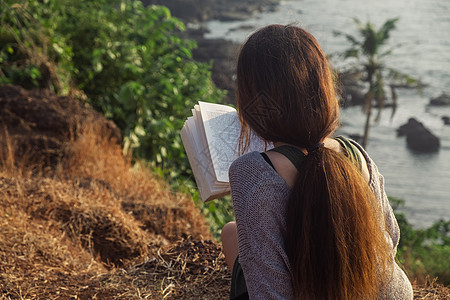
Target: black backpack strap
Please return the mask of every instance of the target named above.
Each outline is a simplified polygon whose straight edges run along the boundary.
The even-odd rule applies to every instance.
[[[289,145],[284,145],[277,147],[270,150],[268,151],[274,151],[280,153],[290,160],[299,172],[301,167],[301,166],[306,156],[301,150],[293,146]]]
[[[262,152],[260,153],[261,155],[268,164],[275,170],[275,168],[272,163],[270,159],[269,158],[266,153]]]

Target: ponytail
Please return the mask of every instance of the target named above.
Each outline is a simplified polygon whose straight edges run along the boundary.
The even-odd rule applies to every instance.
[[[339,107],[332,74],[326,56],[313,36],[301,28],[291,25],[270,25],[259,30],[250,36],[240,51],[237,67],[237,107],[242,125],[240,150],[247,148],[250,129],[265,141],[285,143],[302,148],[314,145],[304,162],[288,201],[287,231],[285,239],[287,255],[290,261],[294,291],[297,298],[306,299],[336,299],[375,298],[387,275],[390,256],[389,245],[385,237],[385,226],[379,205],[367,183],[357,169],[346,156],[315,143],[333,134],[339,126]]]
[[[355,165],[344,155],[324,147],[320,147],[310,153],[305,160],[289,199],[288,204],[286,247],[291,266],[294,292],[297,299],[353,299],[360,298],[369,299],[376,298],[387,274],[390,257],[389,245],[384,234],[384,224],[379,205],[370,188]]]

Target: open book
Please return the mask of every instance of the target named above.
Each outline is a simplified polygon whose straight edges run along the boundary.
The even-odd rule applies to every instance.
[[[238,145],[241,126],[236,110],[232,107],[225,105],[204,102],[201,102],[192,109],[193,116],[187,119],[180,133],[201,197],[204,202],[229,194],[230,190],[228,175],[228,171],[231,164],[238,156]],[[264,142],[252,133],[249,147],[247,152],[256,151],[264,151]]]

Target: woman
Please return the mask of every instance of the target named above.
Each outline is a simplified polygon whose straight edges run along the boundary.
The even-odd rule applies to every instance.
[[[232,164],[229,175],[236,222],[228,223],[222,230],[223,250],[233,278],[231,298],[243,299],[248,296],[252,299],[412,299],[411,284],[394,259],[399,238],[399,229],[385,193],[383,179],[374,163],[363,149],[356,143],[341,137],[332,138],[339,125],[339,109],[331,72],[325,56],[313,36],[297,26],[272,25],[261,29],[252,35],[242,47],[237,64],[237,106],[242,125],[240,147],[245,150],[250,130],[267,142],[274,144],[274,149],[264,153],[254,152],[243,155]]]

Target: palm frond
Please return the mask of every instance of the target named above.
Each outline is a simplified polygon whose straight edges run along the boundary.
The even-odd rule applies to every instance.
[[[402,44],[398,44],[386,50],[380,54],[378,56],[379,59],[383,58],[392,54],[392,52],[398,48],[399,48],[403,45]]]
[[[419,91],[426,85],[419,79],[418,79],[411,77],[411,76],[392,68],[385,68],[388,72],[387,76],[390,80],[392,85],[397,88],[414,88],[419,90]]]
[[[372,24],[368,23],[367,23],[365,28],[361,33],[363,37],[364,41],[363,40],[362,46],[363,52],[369,56],[373,56],[377,54],[378,45],[377,38],[377,33],[375,29]]]
[[[377,106],[378,112],[375,118],[376,123],[380,121],[382,111],[385,106],[386,99],[385,82],[391,89],[392,106],[391,121],[397,109],[397,99],[396,88],[403,87],[413,87],[420,90],[424,85],[421,81],[388,67],[384,63],[384,58],[390,55],[399,46],[398,44],[388,49],[383,48],[386,44],[390,36],[391,32],[395,28],[399,18],[393,18],[389,19],[378,29],[369,21],[364,23],[356,18],[352,19],[357,26],[358,32],[357,37],[340,32],[335,32],[335,36],[344,36],[350,43],[350,47],[341,53],[344,58],[357,58],[357,60],[352,60],[353,63],[358,63],[358,65],[352,66],[355,70],[359,70],[364,74],[363,81],[370,86],[364,97],[363,112],[367,115],[364,133],[364,140],[363,144],[366,145],[370,124],[373,105]]]
[[[359,50],[355,48],[350,48],[352,49],[347,49],[343,54],[344,58],[359,58]]]
[[[393,29],[395,29],[396,24],[399,19],[400,18],[391,18],[393,19],[388,19],[381,27],[377,32],[377,40],[379,44],[383,44],[389,39],[390,33]]]
[[[362,22],[357,18],[352,18],[353,22],[357,25],[360,31],[364,28],[364,26]]]
[[[349,34],[343,33],[345,32],[338,31],[334,30],[336,31],[333,31],[333,35],[337,37],[338,36],[344,36],[347,40],[348,41],[354,46],[359,45],[361,45],[361,42],[355,37]]]
[[[364,99],[364,104],[362,108],[363,112],[366,114],[367,114],[369,110],[369,105],[370,107],[374,98],[374,94],[372,90],[368,89],[370,90],[365,94]]]

